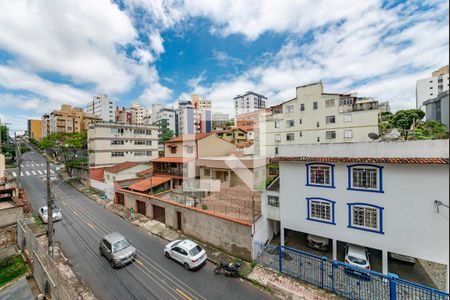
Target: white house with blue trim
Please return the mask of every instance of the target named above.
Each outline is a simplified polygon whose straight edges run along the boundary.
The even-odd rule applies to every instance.
[[[388,253],[392,252],[447,265],[447,275],[449,262],[449,214],[448,205],[449,197],[448,140],[428,140],[424,141],[291,145],[280,146],[280,155],[272,160],[279,162],[279,189],[275,192],[279,198],[277,203],[278,207],[268,204],[267,193],[273,195],[274,191],[265,192],[266,198],[262,198],[262,209],[263,215],[255,224],[254,241],[267,242],[279,231],[280,244],[284,245],[286,229],[328,238],[332,247],[332,258],[337,259],[338,242],[355,244],[382,251],[382,273],[388,273]]]

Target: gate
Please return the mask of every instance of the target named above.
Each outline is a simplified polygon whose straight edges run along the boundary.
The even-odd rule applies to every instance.
[[[384,299],[388,300],[405,299],[424,299],[449,300],[449,295],[447,293],[415,283],[400,279],[394,274],[387,275],[369,270],[351,266],[339,261],[331,260],[324,256],[319,256],[295,249],[279,245],[269,245],[259,242],[255,242],[254,247],[254,256],[257,263],[272,270],[283,273],[292,277],[317,286],[349,299]]]
[[[151,205],[153,206],[153,218],[158,221],[164,223],[165,223],[165,209],[166,208],[155,205]]]

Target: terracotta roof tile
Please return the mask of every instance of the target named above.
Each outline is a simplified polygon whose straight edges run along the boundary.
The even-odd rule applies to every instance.
[[[165,142],[166,143],[171,142],[175,142],[190,141],[194,140],[196,141],[204,138],[215,133],[212,132],[210,133],[205,133],[191,134],[178,136],[172,139]]]
[[[406,158],[384,157],[379,157],[375,158],[371,157],[306,157],[302,156],[294,157],[289,157],[277,156],[279,157],[274,157],[270,160],[274,162],[287,161],[308,161],[315,162],[313,161],[322,162],[340,162],[345,163],[349,162],[356,163],[377,163],[400,164],[449,164],[449,158]]]
[[[140,164],[145,164],[142,162],[127,162],[120,163],[110,167],[103,169],[106,171],[104,172],[116,173],[133,167]]]
[[[139,181],[128,186],[129,189],[136,191],[143,192],[148,190],[152,187],[155,187],[171,180],[171,178],[155,176],[151,176],[153,177],[149,178]]]

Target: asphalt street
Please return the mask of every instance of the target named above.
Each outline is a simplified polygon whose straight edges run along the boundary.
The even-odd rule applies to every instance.
[[[164,257],[163,248],[167,242],[146,232],[142,229],[134,226],[125,221],[120,217],[109,212],[65,182],[58,176],[52,166],[55,204],[62,209],[62,221],[55,223],[55,241],[60,242],[64,255],[69,259],[74,271],[88,286],[98,299],[246,299],[273,299],[273,296],[260,290],[244,280],[217,275],[213,271],[214,265],[209,262],[197,271],[186,271],[182,265]],[[23,154],[21,184],[27,190],[30,201],[35,212],[42,206],[46,205],[45,160],[39,153],[34,151]],[[113,269],[105,259],[99,255],[98,244],[102,236],[115,231],[122,233],[138,249],[138,257],[136,261],[121,269]]]

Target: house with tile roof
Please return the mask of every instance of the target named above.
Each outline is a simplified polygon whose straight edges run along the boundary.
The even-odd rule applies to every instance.
[[[318,236],[328,244],[327,251],[319,253],[335,260],[343,260],[344,247],[348,244],[354,244],[366,248],[372,254],[369,258],[373,270],[385,273],[394,272],[395,261],[387,258],[396,254],[446,265],[448,275],[449,255],[449,215],[448,202],[449,198],[448,173],[449,140],[423,140],[400,142],[374,142],[294,145],[282,145],[278,156],[272,158],[272,162],[279,162],[279,178],[275,188],[267,190],[262,197],[262,216],[255,225],[254,241],[269,242],[274,238],[283,245],[318,254],[307,246],[307,235]]]

